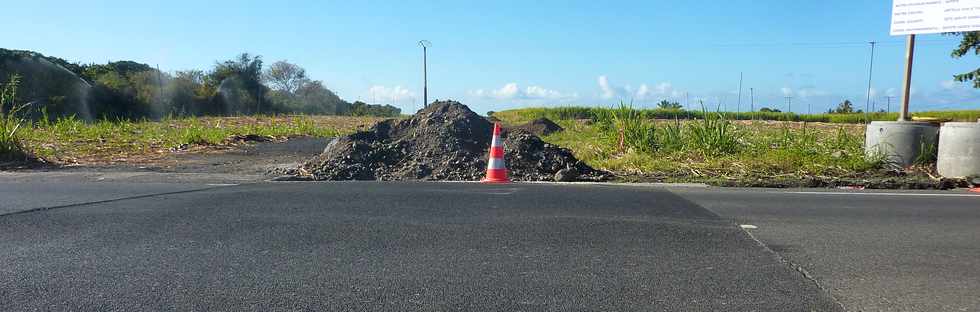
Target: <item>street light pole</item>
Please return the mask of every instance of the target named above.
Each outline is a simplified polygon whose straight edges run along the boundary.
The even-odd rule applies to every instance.
[[[737,113],[741,113],[741,105],[743,85],[743,73],[740,72],[739,89],[738,94],[737,109]]]
[[[423,85],[423,108],[427,107],[428,103],[427,88],[427,48],[431,46],[431,42],[426,40],[422,40],[418,43],[423,49],[423,80],[424,78]]]
[[[869,68],[869,81],[868,86],[866,106],[865,113],[866,117],[870,116],[871,104],[871,99],[872,79],[873,71],[874,55],[876,42],[874,41],[868,42],[871,46],[871,52]]]

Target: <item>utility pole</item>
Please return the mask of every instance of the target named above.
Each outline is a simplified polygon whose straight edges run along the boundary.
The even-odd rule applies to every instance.
[[[890,113],[890,103],[893,96],[886,96],[887,100],[887,105],[886,112]]]
[[[790,113],[792,112],[792,96],[786,96],[785,98],[787,101],[787,112]]]
[[[423,80],[424,78],[423,85],[423,108],[427,107],[428,103],[427,90],[427,48],[431,46],[431,42],[424,40],[420,40],[419,44],[423,49]]]
[[[754,106],[754,88],[750,88],[750,109],[753,113],[755,111]]]
[[[898,121],[910,121],[909,112],[909,106],[912,70],[914,56],[915,40],[915,35],[913,34],[908,36],[907,43],[906,68],[904,77],[904,81],[902,101],[902,106]]]
[[[867,111],[870,110],[871,100],[872,78],[873,71],[874,55],[875,48],[876,42],[874,41],[868,42],[871,46],[871,52],[869,68],[869,78],[867,94],[866,109],[866,116],[869,112]]]
[[[740,72],[739,90],[738,95],[737,109],[737,113],[741,113],[740,108],[742,96],[743,82],[743,73]]]

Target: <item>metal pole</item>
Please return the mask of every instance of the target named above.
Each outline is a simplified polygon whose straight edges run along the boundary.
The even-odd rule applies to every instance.
[[[750,98],[751,98],[750,110],[754,112],[755,111],[754,106],[754,88],[750,88]]]
[[[419,46],[423,47],[423,108],[427,107],[428,103],[427,76],[427,48],[431,46],[431,42],[427,40],[421,40],[418,42]]]
[[[904,82],[902,100],[902,106],[898,121],[910,121],[909,111],[910,91],[911,86],[912,70],[914,56],[915,40],[915,35],[913,34],[908,36],[907,43],[906,68],[904,78]]]
[[[866,108],[866,119],[868,119],[871,108],[871,100],[872,78],[873,71],[874,53],[876,42],[872,41],[868,43],[870,43],[871,47],[871,54],[869,68],[869,79],[867,95]]]
[[[740,108],[742,96],[743,84],[743,73],[740,72],[740,76],[739,89],[737,107],[737,113],[741,113]]]

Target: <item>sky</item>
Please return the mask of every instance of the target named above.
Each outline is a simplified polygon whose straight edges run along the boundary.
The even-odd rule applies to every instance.
[[[769,107],[801,113],[825,111],[847,98],[863,109],[867,103],[871,41],[876,41],[871,97],[877,109],[890,108],[897,111],[904,69],[905,37],[889,36],[891,0],[752,1],[436,1],[221,1],[7,1],[0,12],[0,47],[35,51],[82,64],[133,59],[169,71],[212,68],[216,61],[228,60],[243,52],[261,55],[267,64],[283,59],[304,67],[313,79],[319,80],[346,100],[394,104],[407,113],[422,108],[422,51],[417,42],[424,39],[433,43],[428,50],[429,99],[456,99],[480,113],[528,106],[611,106],[623,101],[648,108],[665,98],[695,109],[747,110]],[[911,110],[980,109],[980,90],[951,80],[953,75],[980,67],[980,57],[971,54],[959,60],[949,57],[959,38],[940,35],[919,35],[916,49],[911,102]]]

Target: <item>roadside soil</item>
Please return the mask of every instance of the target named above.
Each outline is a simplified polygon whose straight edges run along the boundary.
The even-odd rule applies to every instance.
[[[190,175],[219,177],[215,181],[260,181],[275,177],[275,172],[285,168],[294,168],[303,162],[322,152],[331,138],[296,137],[283,140],[262,142],[245,142],[233,145],[196,147],[153,157],[132,159],[128,162],[119,162],[84,165],[59,166],[53,165],[12,168],[7,168],[6,173],[27,174],[42,172],[57,174],[75,174],[90,175],[100,180],[107,176],[116,177],[130,177],[136,174],[150,180],[176,180],[170,176],[186,176]],[[160,178],[152,178],[153,174],[159,174]]]

